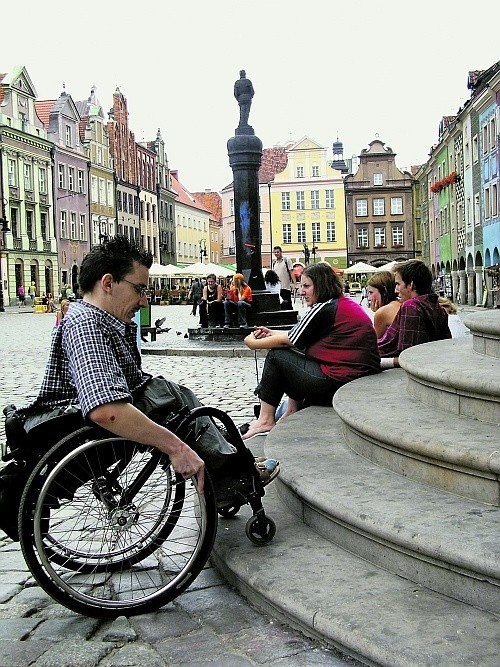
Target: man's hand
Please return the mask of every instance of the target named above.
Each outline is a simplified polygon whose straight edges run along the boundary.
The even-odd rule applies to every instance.
[[[183,446],[180,451],[174,454],[169,454],[170,461],[174,470],[186,479],[196,476],[197,482],[197,488],[199,493],[203,493],[204,487],[204,471],[205,465],[202,459],[187,445],[183,442]]]

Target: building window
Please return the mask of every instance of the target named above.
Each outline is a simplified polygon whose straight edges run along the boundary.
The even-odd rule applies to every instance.
[[[403,226],[401,225],[393,225],[392,230],[392,245],[397,247],[404,246],[404,241]]]
[[[325,192],[325,198],[326,196],[325,204],[325,208],[328,209],[333,209],[334,207],[334,190],[332,189],[327,189]]]
[[[43,240],[48,240],[48,236],[47,231],[48,233],[47,224],[47,213],[41,211],[40,215],[40,219],[41,235]]]
[[[91,192],[92,202],[98,203],[98,180],[96,176],[92,176],[91,179]]]
[[[403,214],[403,201],[402,197],[391,197],[391,215],[394,215]]]
[[[66,146],[72,147],[72,129],[70,125],[66,125],[65,128],[65,138]]]
[[[368,248],[368,229],[365,227],[357,227],[357,247],[360,248]]]
[[[290,192],[282,192],[281,195],[281,209],[284,210],[290,210]]]
[[[111,207],[114,205],[114,195],[113,182],[108,180],[106,181],[107,187],[107,205]]]
[[[70,211],[70,238],[73,239],[77,238],[76,229],[76,220],[77,220],[76,216],[76,212],[72,211],[71,213]]]
[[[368,200],[364,199],[360,199],[356,200],[356,216],[359,217],[363,217],[368,215]]]
[[[234,200],[232,199],[229,200],[230,208],[230,216],[233,216],[234,214]]]
[[[61,239],[67,238],[68,229],[67,228],[67,212],[65,211],[61,211],[60,214],[60,235]]]
[[[319,167],[318,165],[312,165],[312,177],[318,177],[320,176],[320,172]]]
[[[319,190],[312,190],[311,193],[311,209],[319,209],[320,207]]]
[[[336,242],[336,231],[335,222],[331,221],[327,221],[326,226],[326,238],[327,242]]]
[[[374,186],[378,186],[383,185],[383,174],[381,173],[374,173],[373,176],[373,184]]]
[[[284,244],[293,242],[292,241],[291,234],[291,224],[283,224],[282,227],[282,243]]]
[[[105,182],[104,179],[100,178],[99,179],[99,200],[98,198],[99,203],[104,204],[106,203]]]
[[[375,227],[374,230],[374,241],[375,247],[386,247],[386,236],[385,227]]]
[[[376,198],[374,199],[373,200],[373,215],[376,216],[380,216],[385,215],[385,210],[384,199],[382,198]]]
[[[302,244],[306,242],[306,227],[305,223],[298,223],[297,226],[297,242]]]
[[[296,171],[296,177],[299,178],[303,178],[304,176],[304,170],[303,166],[297,166]]]
[[[475,164],[478,160],[479,153],[478,144],[478,137],[476,134],[472,139],[472,153],[473,161]]]
[[[59,164],[58,167],[58,185],[59,189],[65,189],[66,184],[65,171],[65,167],[63,164]]]
[[[15,160],[9,159],[8,162],[8,185],[13,187],[17,186],[18,182],[17,181],[17,164]]]
[[[84,193],[84,171],[82,170],[78,170],[78,192],[80,193]]]
[[[80,219],[79,226],[79,236],[80,240],[84,241],[85,239],[85,232],[86,224],[85,214],[80,214],[79,221]]]
[[[296,201],[297,205],[296,206],[297,210],[304,210],[305,208],[305,195],[304,191],[297,191],[296,194]]]
[[[24,186],[25,190],[31,191],[32,189],[32,168],[31,164],[28,164],[24,163]]]
[[[312,225],[312,239],[313,243],[320,242],[321,242],[321,229],[320,222],[313,222]]]
[[[42,168],[39,168],[38,172],[39,180],[39,192],[43,194],[47,194],[47,178],[46,169]]]
[[[33,217],[33,211],[31,210],[26,210],[26,232],[29,239],[32,240],[35,238],[34,232]]]
[[[498,191],[497,184],[492,184],[491,191],[492,196],[491,199],[491,209],[492,217],[497,217],[498,211]]]
[[[70,192],[74,192],[75,184],[75,171],[74,167],[68,167],[68,189]]]

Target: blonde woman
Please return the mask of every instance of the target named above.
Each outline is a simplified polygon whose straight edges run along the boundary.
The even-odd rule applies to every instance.
[[[253,297],[251,287],[245,282],[243,274],[237,273],[234,274],[232,283],[226,299],[224,303],[225,321],[224,328],[229,328],[231,324],[231,319],[234,314],[237,314],[239,328],[247,328],[247,314],[251,311],[251,307]]]
[[[395,292],[395,281],[394,274],[389,271],[381,271],[375,273],[367,283],[368,301],[371,309],[374,313],[374,317],[373,322],[376,333],[378,339],[382,337],[386,330],[392,323],[400,308],[400,303]]]
[[[67,299],[62,299],[60,303],[60,306],[56,313],[56,317],[54,325],[54,329],[56,329],[60,324],[62,320],[66,314],[70,304],[70,301]]]

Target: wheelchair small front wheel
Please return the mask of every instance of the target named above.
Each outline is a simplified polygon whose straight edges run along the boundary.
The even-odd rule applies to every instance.
[[[276,531],[276,524],[271,518],[266,515],[265,517],[252,516],[247,522],[245,530],[249,540],[256,545],[262,546],[270,542],[274,538]]]

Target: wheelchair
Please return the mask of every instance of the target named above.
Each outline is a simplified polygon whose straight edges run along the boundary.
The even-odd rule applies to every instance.
[[[57,433],[56,442],[47,450],[47,423],[35,428],[22,440],[17,437],[18,448],[9,445],[9,418],[5,409],[8,452],[4,452],[3,459],[20,468],[20,500],[17,529],[23,555],[32,574],[44,591],[59,603],[80,614],[104,618],[149,613],[169,603],[189,587],[207,563],[216,535],[219,513],[222,518],[232,517],[248,502],[254,513],[246,525],[246,535],[256,545],[266,545],[275,535],[276,525],[264,512],[261,498],[265,493],[251,453],[245,446],[238,430],[229,416],[216,408],[202,406],[191,410],[183,408],[165,421],[165,425],[191,446],[203,435],[203,429],[196,424],[197,417],[209,417],[235,447],[242,460],[247,462],[240,477],[231,480],[215,479],[217,494],[210,474],[206,473],[204,494],[198,494],[195,480],[185,480],[173,470],[168,457],[156,449],[114,435],[97,426],[86,426],[63,416],[51,421],[50,433]],[[63,428],[54,428],[60,419],[63,425],[80,426],[60,438]]]

